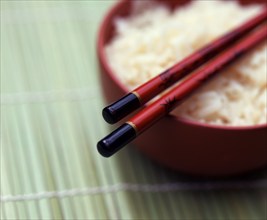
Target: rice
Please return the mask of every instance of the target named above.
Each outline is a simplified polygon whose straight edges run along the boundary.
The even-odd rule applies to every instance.
[[[112,69],[119,79],[131,90],[145,82],[171,66],[219,36],[241,24],[256,14],[261,10],[261,6],[255,5],[247,7],[243,7],[234,1],[193,1],[190,5],[184,6],[172,12],[164,5],[151,4],[151,1],[135,1],[136,5],[131,16],[126,19],[118,18],[115,22],[117,33],[113,39],[106,47],[106,52],[109,63]],[[173,112],[176,116],[211,124],[238,126],[243,125],[254,125],[267,123],[267,78],[267,43],[264,42],[250,53],[230,67],[223,71],[210,82],[205,85]]]

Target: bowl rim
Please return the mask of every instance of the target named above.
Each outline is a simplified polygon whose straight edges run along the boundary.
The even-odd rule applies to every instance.
[[[97,54],[100,64],[104,68],[105,72],[115,83],[121,90],[125,92],[125,94],[129,92],[129,90],[119,79],[113,72],[113,71],[108,63],[108,61],[105,52],[105,48],[104,37],[106,34],[107,27],[113,20],[117,11],[124,5],[122,4],[128,4],[132,1],[125,0],[121,0],[116,2],[115,2],[108,10],[102,19],[99,28],[97,35],[97,39],[96,46]],[[170,114],[166,116],[166,117],[174,121],[192,126],[197,127],[215,129],[219,130],[238,131],[242,130],[244,131],[251,130],[266,129],[267,127],[267,123],[254,125],[241,125],[237,126],[233,125],[234,126],[222,125],[210,124],[192,120],[180,117]]]

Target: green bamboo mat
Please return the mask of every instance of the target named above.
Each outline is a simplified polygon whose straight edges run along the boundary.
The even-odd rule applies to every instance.
[[[1,219],[167,219],[190,220],[266,220],[266,190],[267,178],[264,172],[256,173],[252,176],[227,180],[208,181],[193,179],[162,167],[139,153],[131,145],[110,159],[101,158],[95,148],[96,142],[109,131],[100,114],[103,102],[98,77],[97,59],[95,52],[96,33],[105,11],[115,2],[106,0],[70,1],[2,1],[1,0]]]

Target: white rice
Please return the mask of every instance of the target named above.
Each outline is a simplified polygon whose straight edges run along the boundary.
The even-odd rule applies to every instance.
[[[136,8],[128,19],[117,18],[116,22],[117,34],[109,45],[106,46],[106,53],[111,67],[119,79],[128,87],[130,91],[192,53],[212,40],[242,23],[259,12],[262,8],[257,5],[246,7],[242,7],[234,1],[195,1],[191,4],[170,12],[168,8],[162,5],[158,5],[154,4],[147,7],[148,1],[134,1],[137,3]],[[206,123],[224,125],[251,125],[267,123],[267,79],[267,43],[264,42],[245,57],[221,73],[209,83],[203,87],[172,113],[178,116]]]

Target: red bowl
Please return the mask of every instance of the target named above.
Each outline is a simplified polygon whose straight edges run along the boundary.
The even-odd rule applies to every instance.
[[[156,124],[137,138],[133,144],[141,151],[158,162],[174,169],[196,175],[220,176],[241,174],[267,165],[267,124],[262,125],[237,127],[218,126],[189,121],[170,115],[161,120]],[[108,103],[113,102],[128,92],[127,88],[121,83],[112,71],[106,57],[104,47],[111,40],[114,35],[114,25],[113,21],[117,16],[126,17],[130,13],[132,5],[131,1],[123,0],[116,3],[105,17],[101,25],[98,35],[97,50],[101,73],[101,79],[104,95]],[[173,8],[191,2],[188,0],[181,0],[177,1],[169,0],[162,0]],[[258,2],[266,5],[266,0],[239,0],[243,4],[248,4]]]

